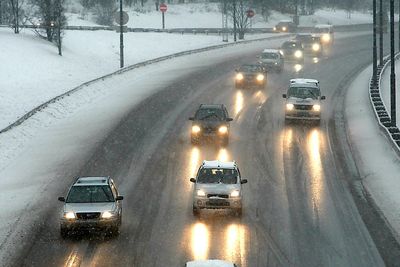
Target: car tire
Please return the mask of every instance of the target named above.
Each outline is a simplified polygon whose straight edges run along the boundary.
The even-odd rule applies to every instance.
[[[200,213],[198,208],[197,208],[193,206],[192,211],[194,216],[197,216],[195,217],[199,216],[199,212]]]
[[[62,238],[62,239],[66,239],[68,236],[68,229],[64,227],[61,227],[60,230],[60,234]]]

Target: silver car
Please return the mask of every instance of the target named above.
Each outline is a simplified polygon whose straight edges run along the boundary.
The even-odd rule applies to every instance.
[[[260,64],[267,70],[273,70],[279,72],[283,71],[284,65],[284,60],[282,54],[276,49],[265,49],[259,57],[259,64]]]
[[[70,188],[66,198],[62,197],[57,198],[64,203],[60,221],[60,232],[62,237],[66,237],[70,230],[81,229],[90,229],[97,228],[104,229],[115,235],[119,233],[119,228],[121,224],[122,216],[122,203],[123,197],[119,195],[114,182],[110,177],[82,177],[77,179],[75,183]]]
[[[203,161],[203,162],[198,171],[196,179],[191,177],[190,181],[194,183],[193,200],[193,214],[198,215],[200,209],[233,209],[239,217],[242,212],[242,184],[247,183],[247,180],[241,178],[240,172],[235,162],[209,161]]]

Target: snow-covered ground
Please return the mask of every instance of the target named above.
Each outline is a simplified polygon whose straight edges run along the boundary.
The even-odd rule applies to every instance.
[[[346,106],[346,115],[348,120],[349,136],[353,144],[353,150],[356,155],[363,184],[392,227],[399,238],[400,232],[400,181],[399,177],[400,169],[400,158],[393,145],[380,128],[377,121],[369,98],[368,91],[369,81],[373,69],[369,67],[360,74],[353,82],[347,95]],[[389,77],[390,69],[383,76],[382,90],[384,103],[390,108],[388,97],[389,83]],[[400,63],[397,61],[396,68],[400,70]],[[399,88],[400,83],[397,83],[397,88]],[[396,75],[400,75],[398,70]]]
[[[165,15],[165,22],[166,28],[220,28],[222,24],[222,16],[218,3],[191,3],[189,4],[168,4],[168,9]],[[347,11],[343,10],[322,9],[316,11],[314,15],[300,16],[300,25],[307,26],[311,26],[317,24],[322,24],[343,25],[365,23],[372,23],[372,15],[369,13],[356,11],[352,12],[350,17]],[[126,8],[130,19],[127,26],[137,28],[162,28],[161,12],[155,10],[155,5],[147,5],[143,8],[140,8],[140,11],[135,8]],[[69,25],[78,26],[90,26],[94,25],[95,18],[89,13],[77,12],[82,9],[79,6],[74,8],[70,8],[70,12],[67,15]],[[256,11],[255,15],[251,20],[252,27],[272,27],[280,20],[289,19],[293,18],[291,14],[282,14],[273,10],[267,21]],[[232,26],[232,21],[228,21],[231,28]],[[71,12],[72,10],[76,13]]]

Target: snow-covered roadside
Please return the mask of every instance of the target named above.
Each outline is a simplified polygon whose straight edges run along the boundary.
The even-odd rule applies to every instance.
[[[400,229],[400,181],[399,177],[400,169],[400,159],[392,143],[386,136],[380,128],[371,105],[368,93],[369,83],[373,68],[369,67],[362,72],[352,83],[346,97],[346,115],[348,122],[348,133],[352,143],[352,147],[355,152],[363,185],[369,193],[389,223],[396,234],[399,241]]]

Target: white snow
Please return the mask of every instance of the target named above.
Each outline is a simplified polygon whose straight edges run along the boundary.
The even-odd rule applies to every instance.
[[[400,159],[391,142],[381,130],[376,119],[369,99],[368,90],[368,84],[373,69],[369,67],[360,74],[352,84],[347,95],[346,106],[346,115],[348,120],[349,136],[353,144],[353,149],[357,156],[358,168],[362,178],[363,184],[378,206],[397,235],[400,234],[400,182],[399,178],[400,168]],[[385,79],[384,84],[387,84],[388,75],[384,75]]]

